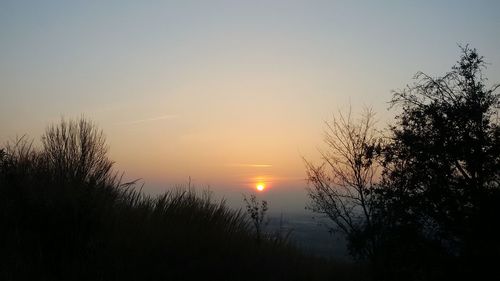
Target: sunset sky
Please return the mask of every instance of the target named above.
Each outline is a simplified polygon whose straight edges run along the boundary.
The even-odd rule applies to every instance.
[[[419,69],[431,75],[441,75],[450,69],[460,55],[458,44],[470,44],[491,63],[485,75],[493,82],[500,82],[500,1],[200,1],[0,1],[0,143],[24,134],[36,138],[41,135],[47,125],[58,121],[61,117],[74,118],[84,115],[97,123],[107,136],[111,157],[127,179],[143,178],[145,192],[157,193],[189,179],[199,187],[209,186],[218,195],[225,196],[237,205],[243,194],[253,193],[258,182],[266,184],[261,196],[269,200],[274,211],[302,210],[305,204],[305,169],[301,158],[318,159],[317,149],[322,146],[323,123],[335,112],[350,107],[357,113],[365,106],[371,106],[377,113],[380,127],[384,127],[395,113],[387,110],[392,90],[404,87]]]

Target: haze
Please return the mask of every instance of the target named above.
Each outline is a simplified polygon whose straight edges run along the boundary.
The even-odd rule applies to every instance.
[[[106,133],[112,158],[118,170],[124,171],[127,179],[143,178],[145,192],[156,193],[191,180],[198,187],[209,186],[216,194],[227,197],[235,205],[241,204],[241,194],[254,192],[257,184],[263,182],[266,188],[262,193],[275,211],[299,211],[305,207],[305,171],[301,156],[318,159],[317,148],[322,146],[323,122],[339,109],[351,107],[356,112],[369,105],[376,111],[381,128],[395,113],[387,109],[392,89],[404,87],[419,69],[434,76],[446,73],[459,55],[457,44],[472,44],[490,63],[487,74],[493,82],[500,79],[500,2],[496,1],[358,1],[33,1],[0,1],[0,142],[26,134],[37,139],[48,124],[59,121],[61,117],[74,118],[83,115],[96,122]]]

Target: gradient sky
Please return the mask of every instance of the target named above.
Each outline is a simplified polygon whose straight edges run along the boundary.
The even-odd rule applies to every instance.
[[[458,44],[470,43],[491,63],[486,73],[491,82],[500,82],[500,1],[200,1],[0,1],[0,143],[26,133],[37,138],[49,123],[57,122],[62,116],[73,118],[83,114],[97,123],[106,133],[112,158],[128,178],[143,178],[146,192],[158,193],[173,185],[187,182],[189,176],[197,187],[209,185],[212,191],[241,203],[241,193],[251,193],[257,181],[264,180],[268,188],[262,195],[276,211],[302,210],[305,203],[305,174],[301,156],[318,159],[317,148],[322,146],[323,123],[334,112],[352,105],[354,112],[367,105],[374,108],[383,127],[395,113],[387,110],[391,90],[404,87],[418,70],[437,76],[449,70],[459,56]]]

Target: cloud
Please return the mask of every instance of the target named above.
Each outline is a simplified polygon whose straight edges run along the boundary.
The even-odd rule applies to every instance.
[[[150,122],[156,121],[173,119],[178,118],[178,115],[161,115],[163,116],[159,116],[145,119],[141,119],[132,121],[125,122],[121,122],[118,124],[137,124],[141,123]]]
[[[248,167],[261,168],[265,168],[272,167],[272,165],[270,164],[227,164],[224,166],[235,167]]]

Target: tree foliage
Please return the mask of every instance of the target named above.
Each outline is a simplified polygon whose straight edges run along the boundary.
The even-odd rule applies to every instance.
[[[356,124],[342,117],[327,124],[326,142],[329,148],[322,153],[323,163],[316,166],[306,161],[307,176],[311,184],[308,188],[312,210],[327,215],[346,236],[354,253],[370,258],[379,279],[384,280],[435,280],[466,277],[472,278],[494,269],[493,261],[500,261],[500,247],[497,240],[500,234],[500,124],[498,115],[500,106],[499,85],[487,86],[487,81],[483,74],[486,64],[476,50],[461,46],[462,55],[451,71],[440,77],[433,77],[422,72],[415,74],[415,83],[393,93],[391,107],[401,109],[381,146],[377,145],[369,117]],[[379,159],[382,169],[380,181],[373,181],[376,167]]]
[[[396,248],[396,257],[416,266],[445,261],[453,262],[458,260],[468,265],[461,268],[468,268],[475,263],[499,256],[500,249],[491,234],[498,233],[500,178],[500,125],[498,121],[499,95],[496,91],[498,85],[487,88],[482,72],[485,68],[484,58],[478,55],[477,51],[466,46],[462,48],[462,56],[452,70],[443,76],[435,78],[420,72],[415,75],[416,83],[394,93],[391,105],[403,109],[396,119],[396,125],[391,128],[392,140],[384,151],[384,180],[379,191],[378,208],[391,229],[386,236]]]

